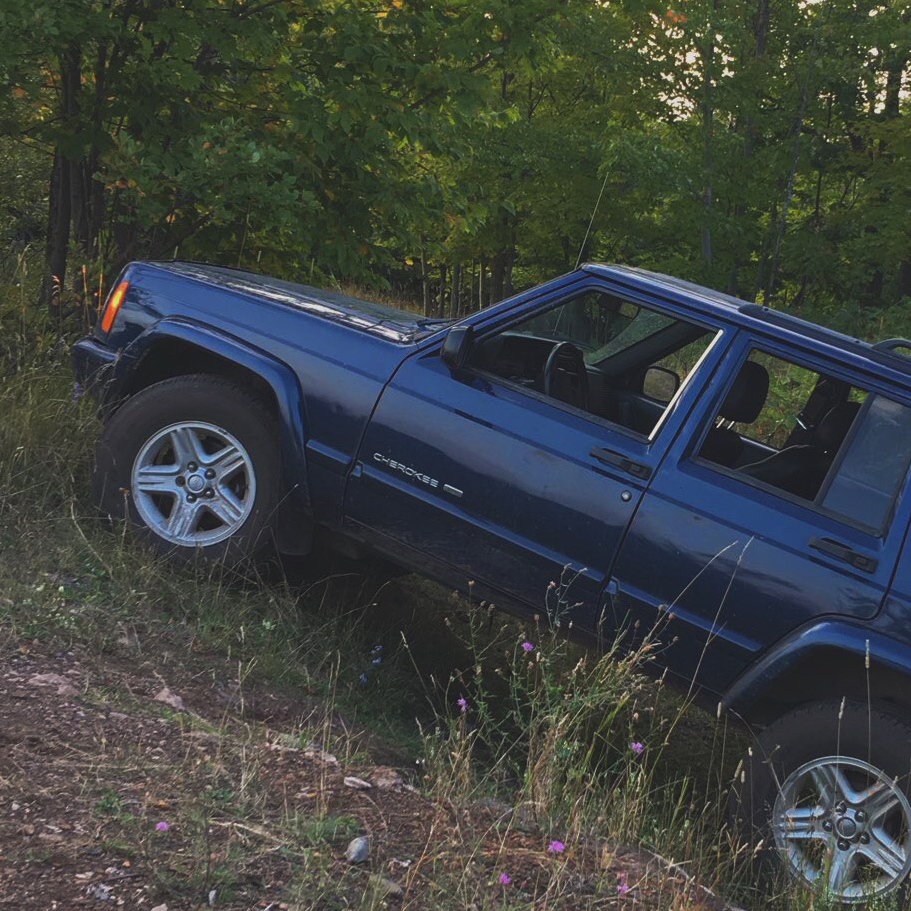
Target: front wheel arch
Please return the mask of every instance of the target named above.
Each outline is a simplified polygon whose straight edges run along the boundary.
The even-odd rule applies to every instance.
[[[279,438],[283,492],[278,514],[277,532],[279,551],[292,555],[306,555],[311,549],[313,531],[312,510],[304,445],[308,433],[304,398],[295,374],[287,365],[233,337],[181,320],[162,320],[137,338],[128,348],[118,365],[115,381],[110,389],[109,414],[126,403],[133,396],[156,382],[181,376],[204,374],[228,379],[257,395],[276,416]]]

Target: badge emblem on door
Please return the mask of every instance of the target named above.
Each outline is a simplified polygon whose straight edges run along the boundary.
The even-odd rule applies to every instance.
[[[383,455],[376,451],[373,456],[374,461],[379,463],[394,471],[399,472],[410,479],[415,480],[431,488],[437,489],[441,486],[438,480],[412,467]],[[441,489],[454,496],[459,497],[463,496],[463,491],[444,482]]]

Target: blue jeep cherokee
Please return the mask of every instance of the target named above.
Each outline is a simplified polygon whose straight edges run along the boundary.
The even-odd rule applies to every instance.
[[[762,730],[739,775],[739,817],[767,834],[791,873],[846,903],[901,887],[911,867],[911,557],[904,554],[911,510],[911,364],[897,339],[872,346],[776,312],[667,277],[615,266],[591,265],[450,324],[320,290],[225,268],[174,262],[132,264],[124,271],[93,334],[75,346],[76,376],[97,388],[106,422],[94,469],[97,495],[107,513],[128,518],[154,547],[172,554],[234,561],[273,547],[303,554],[317,535],[352,554],[378,552],[415,571],[523,614],[541,611],[550,582],[572,579],[563,620],[593,645],[626,631],[658,630],[658,659],[673,678]]]

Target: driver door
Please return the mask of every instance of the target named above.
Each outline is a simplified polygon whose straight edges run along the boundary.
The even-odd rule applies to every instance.
[[[478,326],[473,349],[464,367],[450,367],[441,359],[439,343],[406,360],[384,392],[368,427],[347,487],[345,513],[352,531],[393,554],[404,545],[426,558],[425,571],[462,590],[475,581],[513,607],[564,615],[590,632],[599,629],[598,607],[615,555],[642,496],[698,390],[697,378],[708,375],[720,346],[709,344],[720,334],[715,327],[697,325],[668,310],[646,307],[591,288],[568,299],[551,300]],[[699,370],[690,370],[669,402],[653,403],[660,415],[648,432],[625,425],[612,413],[605,361],[645,343],[641,361],[632,367],[644,374],[649,363],[648,340],[671,326],[685,326],[678,339],[702,338]],[[561,341],[581,348],[590,391],[586,408],[544,394],[544,367],[550,351]],[[655,361],[665,352],[669,337],[654,348]]]

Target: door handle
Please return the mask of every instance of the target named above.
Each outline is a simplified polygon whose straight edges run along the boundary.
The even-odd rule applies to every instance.
[[[649,466],[633,461],[621,453],[609,449],[594,447],[590,452],[590,456],[603,463],[617,468],[641,480],[648,480],[653,472]]]
[[[878,560],[858,552],[846,545],[830,539],[813,537],[808,543],[810,547],[822,553],[835,558],[865,572],[874,573],[878,566]]]

